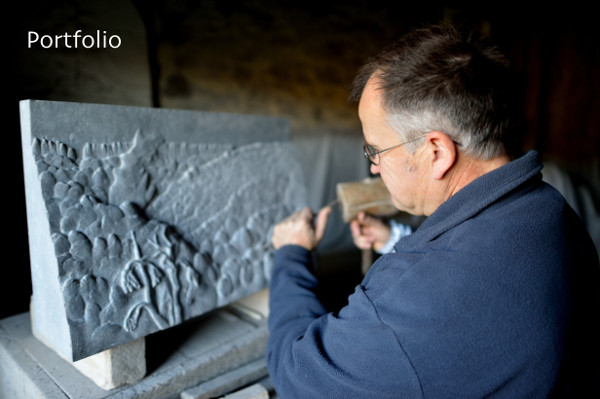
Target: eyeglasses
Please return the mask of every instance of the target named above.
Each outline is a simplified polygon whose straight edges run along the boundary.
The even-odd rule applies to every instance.
[[[423,135],[417,137],[407,141],[385,149],[378,151],[376,151],[374,147],[366,143],[365,143],[363,147],[364,151],[364,156],[370,161],[372,165],[377,166],[379,165],[379,154],[396,148],[406,144],[417,140],[428,135],[427,134]]]
[[[364,156],[375,166],[379,166],[379,154],[384,153],[382,152],[388,151],[406,144],[419,139],[428,135],[429,133],[422,135],[407,141],[388,148],[383,150],[377,151],[372,146],[365,143],[363,147],[364,151]],[[459,147],[462,147],[462,144],[460,142],[453,140],[454,144]]]

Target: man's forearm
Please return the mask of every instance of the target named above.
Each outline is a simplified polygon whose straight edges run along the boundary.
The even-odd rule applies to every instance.
[[[307,250],[299,246],[288,245],[281,248],[276,252],[270,288],[270,303],[269,326],[270,334],[267,352],[269,361],[275,362],[274,358],[279,358],[283,350],[290,347],[293,341],[303,335],[309,325],[317,318],[326,313],[326,309],[317,297],[316,292],[318,283],[313,271],[312,254]]]
[[[316,318],[327,312],[315,294],[318,283],[313,273],[312,253],[301,247],[289,245],[282,248],[276,252],[270,288],[270,311],[269,326],[271,330],[298,325],[298,329],[304,331],[311,320]],[[302,323],[299,319],[306,319],[306,323]]]

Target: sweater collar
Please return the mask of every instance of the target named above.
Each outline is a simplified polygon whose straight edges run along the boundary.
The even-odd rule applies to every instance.
[[[537,152],[531,149],[521,157],[475,179],[443,203],[434,213],[430,215],[414,233],[401,239],[395,246],[397,252],[410,248],[414,248],[425,242],[433,240],[442,234],[475,215],[488,206],[524,183],[536,177],[541,178],[539,174],[543,167]]]

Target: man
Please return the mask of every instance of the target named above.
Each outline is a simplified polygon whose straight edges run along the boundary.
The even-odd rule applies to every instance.
[[[313,226],[313,213],[306,208],[275,226],[272,239],[276,252],[271,287],[267,365],[277,392],[281,398],[508,398],[595,397],[600,382],[597,320],[600,308],[598,299],[599,267],[596,251],[581,222],[557,191],[541,181],[541,165],[537,153],[516,154],[515,120],[511,107],[510,75],[503,57],[483,40],[448,27],[433,27],[412,32],[363,67],[355,81],[354,92],[365,139],[365,154],[370,160],[372,173],[381,175],[398,209],[427,217],[417,230],[399,239],[391,252],[380,257],[339,312],[327,313],[317,296],[311,253],[323,236],[330,208],[321,209]],[[364,215],[353,226],[353,230],[370,227]]]

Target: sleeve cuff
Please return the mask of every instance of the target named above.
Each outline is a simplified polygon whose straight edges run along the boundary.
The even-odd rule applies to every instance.
[[[412,228],[411,226],[399,223],[394,220],[390,220],[390,227],[391,231],[390,238],[383,247],[376,251],[377,253],[382,254],[388,253],[393,251],[393,247],[397,242],[401,238],[408,235],[412,233]]]

